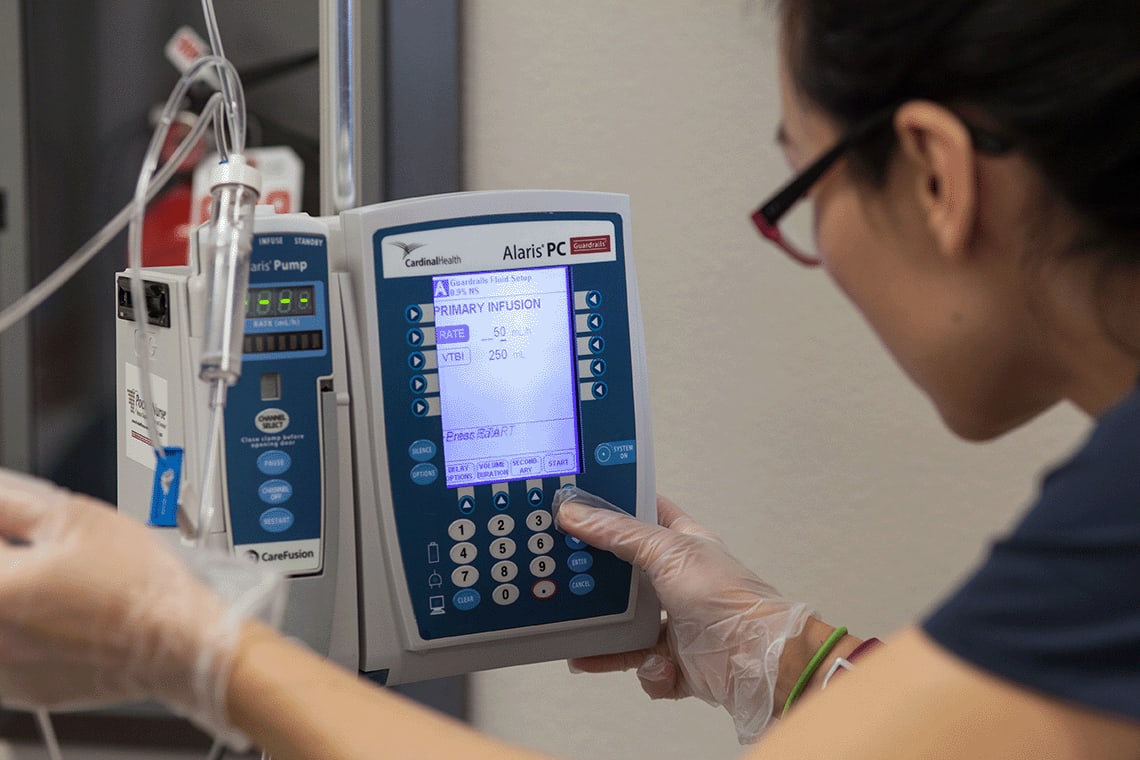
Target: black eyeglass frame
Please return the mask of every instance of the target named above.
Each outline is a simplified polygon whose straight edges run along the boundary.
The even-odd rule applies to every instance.
[[[806,255],[785,239],[778,226],[779,222],[796,203],[800,201],[822,177],[847,151],[882,127],[889,125],[899,106],[894,106],[876,113],[854,126],[833,146],[774,193],[754,211],[751,217],[760,234],[781,249],[794,260],[807,267],[817,267],[822,263],[820,259]],[[976,126],[962,119],[976,151],[992,155],[1001,155],[1012,150],[1013,144],[1008,140]]]

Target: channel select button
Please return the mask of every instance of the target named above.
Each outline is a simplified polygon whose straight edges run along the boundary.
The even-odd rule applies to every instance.
[[[283,480],[276,479],[263,482],[258,490],[259,497],[265,504],[276,505],[285,502],[293,495],[293,488],[289,482]]]
[[[277,450],[273,450],[262,453],[257,460],[257,467],[262,474],[273,476],[280,475],[289,470],[291,466],[291,457],[285,452]]]

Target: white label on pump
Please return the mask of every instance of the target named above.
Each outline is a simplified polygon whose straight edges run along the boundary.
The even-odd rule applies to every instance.
[[[235,555],[247,557],[251,561],[266,564],[283,573],[294,574],[320,571],[322,564],[320,539],[310,539],[306,540],[235,545]]]
[[[131,459],[151,470],[155,470],[155,455],[152,442],[148,434],[146,408],[147,403],[153,403],[156,424],[160,446],[165,446],[168,438],[168,384],[166,380],[152,373],[151,378],[152,390],[155,398],[151,400],[144,398],[139,367],[130,363],[124,363],[124,392],[126,396],[125,412],[126,452]]]
[[[606,220],[568,220],[564,221],[535,221],[469,225],[428,229],[385,236],[380,243],[384,278],[396,278],[538,267],[561,266],[614,261],[617,257],[614,224]]]

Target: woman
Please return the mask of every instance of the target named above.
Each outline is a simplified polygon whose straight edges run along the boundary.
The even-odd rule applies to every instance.
[[[778,138],[797,177],[756,212],[759,229],[802,264],[822,266],[865,316],[899,364],[930,399],[949,428],[969,440],[992,439],[1066,399],[1097,419],[1096,429],[1075,456],[1046,477],[1036,504],[965,585],[926,620],[873,650],[786,601],[729,556],[721,544],[668,501],[661,501],[662,527],[645,526],[619,514],[568,503],[557,514],[560,528],[645,569],[670,615],[655,649],[573,662],[591,671],[636,667],[651,697],[699,696],[727,707],[744,739],[765,733],[748,757],[945,758],[1133,758],[1140,754],[1140,324],[1140,118],[1140,7],[1131,0],[859,0],[785,0],[781,4],[783,118]],[[300,650],[258,623],[228,618],[221,603],[139,528],[38,482],[6,476],[0,482],[0,532],[24,545],[4,547],[0,563],[0,695],[30,704],[154,694],[217,731],[234,726],[277,757],[371,758],[380,746],[393,756],[527,757],[376,689]],[[814,244],[801,247],[785,233],[787,211],[804,202],[815,209]],[[137,602],[157,582],[163,593],[182,602],[159,612]],[[68,658],[46,693],[45,665]],[[111,545],[135,546],[129,558],[107,559]],[[767,733],[764,724],[787,708],[789,717]],[[110,686],[107,673],[131,674],[127,684]],[[61,614],[100,625],[64,626]]]

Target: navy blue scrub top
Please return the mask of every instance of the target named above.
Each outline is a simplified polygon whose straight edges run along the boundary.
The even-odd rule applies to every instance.
[[[984,563],[964,585],[922,623],[926,633],[947,650],[989,672],[1033,690],[1094,709],[1140,721],[1140,386],[1102,417],[1079,452],[1045,476],[1038,499],[1011,535],[996,542]]]

